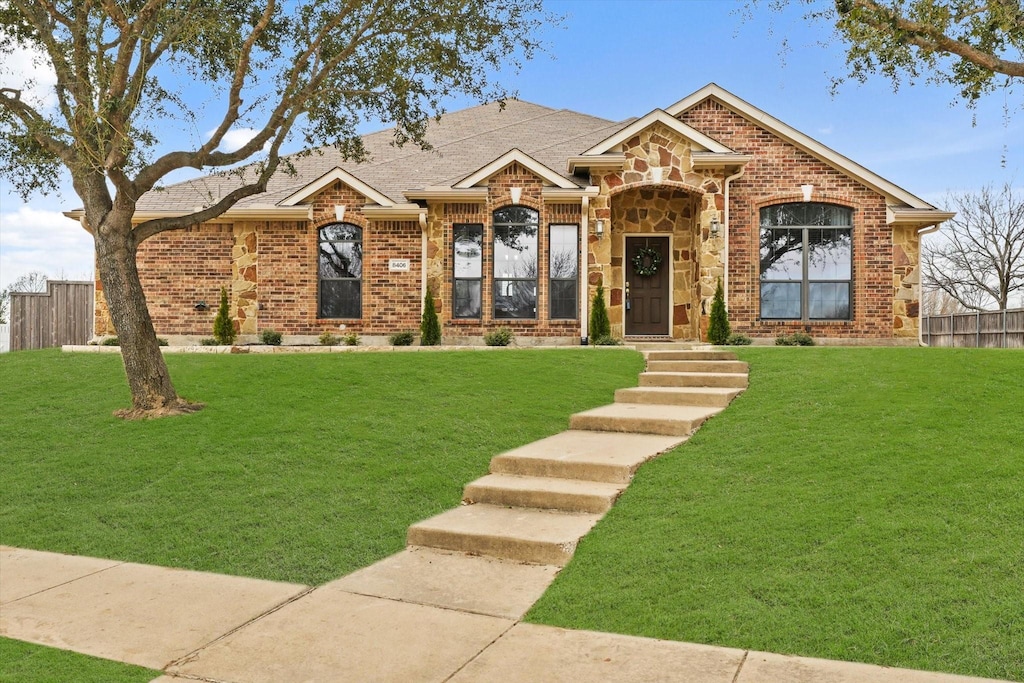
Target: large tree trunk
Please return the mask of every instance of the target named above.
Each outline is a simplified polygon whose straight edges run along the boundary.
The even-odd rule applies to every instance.
[[[201,408],[203,404],[192,404],[178,397],[159,346],[137,269],[136,256],[137,247],[131,228],[131,212],[115,211],[108,213],[102,225],[94,231],[98,269],[112,323],[117,333],[132,400],[132,410],[117,413],[128,418],[149,417],[195,411]]]

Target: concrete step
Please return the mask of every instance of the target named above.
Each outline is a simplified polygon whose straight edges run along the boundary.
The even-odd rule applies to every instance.
[[[723,410],[716,407],[677,406],[630,403],[615,403],[572,415],[570,419],[570,428],[597,431],[623,432],[679,436],[689,436],[705,419]]]
[[[639,374],[639,386],[644,387],[658,386],[687,387],[747,388],[748,384],[748,375],[741,373],[689,373],[650,371]]]
[[[620,389],[615,392],[615,402],[620,403],[632,403],[699,406],[716,407],[725,407],[743,390],[738,388],[704,387],[682,387],[647,386]]]
[[[724,351],[700,350],[651,350],[646,354],[649,361],[682,361],[686,360],[703,361],[710,360],[731,361],[737,359],[736,353]]]
[[[578,542],[603,515],[586,513],[570,513],[522,508],[511,508],[482,504],[462,506],[415,524],[408,529],[407,541],[410,546],[423,546],[476,554],[522,562],[563,566],[571,559]]]
[[[570,430],[495,456],[489,468],[492,473],[585,480],[621,484],[627,484],[636,470],[642,463],[682,443],[686,438],[640,434],[620,434],[605,432],[575,431]]]
[[[483,503],[493,505],[558,510],[569,512],[603,513],[608,511],[627,484],[619,484],[559,478],[537,477],[498,474],[490,474],[466,485],[463,500],[468,503]]]
[[[693,372],[716,373],[748,373],[748,363],[739,361],[715,360],[653,360],[649,359],[647,363],[647,370],[659,372]]]

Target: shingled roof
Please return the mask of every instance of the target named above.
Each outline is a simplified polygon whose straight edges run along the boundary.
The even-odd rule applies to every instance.
[[[407,203],[404,192],[431,186],[450,186],[514,148],[521,150],[578,186],[580,181],[567,173],[567,158],[596,144],[629,123],[612,121],[563,109],[557,110],[519,100],[508,100],[503,110],[495,102],[445,114],[440,121],[429,123],[426,139],[433,148],[427,152],[412,144],[399,148],[392,144],[394,129],[387,129],[364,136],[362,141],[370,159],[361,163],[346,162],[334,147],[324,147],[307,156],[289,158],[296,171],[295,175],[280,171],[269,181],[267,192],[239,201],[236,208],[277,207],[282,200],[336,168],[343,169],[398,204]],[[241,179],[235,175],[216,173],[149,192],[138,201],[137,210],[141,212],[190,211],[196,206],[207,205],[240,184]]]

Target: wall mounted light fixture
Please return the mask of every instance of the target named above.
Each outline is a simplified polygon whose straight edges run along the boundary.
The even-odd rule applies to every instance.
[[[595,225],[595,230],[596,234],[599,238],[603,236],[605,227],[605,223],[604,219],[597,219]]]
[[[719,217],[715,216],[711,218],[710,229],[710,235],[713,237],[717,237],[719,234],[721,226],[720,227]]]

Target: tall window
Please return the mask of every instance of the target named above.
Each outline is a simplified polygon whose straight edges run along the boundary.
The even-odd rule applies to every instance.
[[[577,225],[551,225],[549,239],[550,319],[573,319],[577,317],[578,290],[578,262],[579,246]]]
[[[510,206],[493,212],[494,246],[494,315],[495,319],[522,318],[533,318],[537,317],[538,229],[539,223],[537,211],[524,206]]]
[[[480,318],[482,307],[482,269],[483,225],[455,224],[453,228],[454,236],[454,291],[453,312],[454,318]]]
[[[319,282],[319,303],[318,318],[361,318],[361,281],[363,261],[362,240],[362,228],[346,223],[335,223],[322,227],[319,231],[318,266]]]
[[[771,206],[760,210],[760,310],[762,319],[831,320],[845,320],[851,318],[852,250],[852,212],[849,208],[821,203],[794,203]]]

